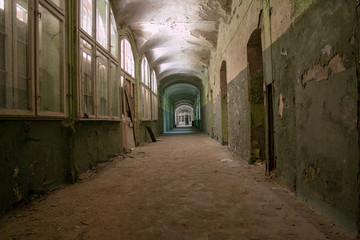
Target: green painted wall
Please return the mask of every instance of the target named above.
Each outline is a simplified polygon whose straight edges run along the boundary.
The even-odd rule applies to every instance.
[[[95,167],[98,162],[106,161],[110,158],[120,154],[122,150],[122,129],[120,121],[108,121],[92,120],[76,121],[75,117],[78,104],[77,99],[77,62],[76,27],[75,22],[77,14],[75,1],[66,3],[67,54],[66,59],[66,94],[67,118],[55,120],[43,117],[31,118],[24,117],[0,120],[0,163],[1,167],[0,176],[0,215],[12,206],[22,201],[28,202],[32,197],[46,192],[64,183],[77,181],[79,174]]]
[[[1,165],[0,178],[0,214],[17,202],[22,201],[29,202],[32,194],[43,193],[65,182],[69,179],[70,166],[69,157],[69,145],[68,141],[69,133],[68,129],[64,127],[61,121],[38,121],[16,120],[0,120],[0,127],[1,138],[0,143],[0,161]]]
[[[327,216],[336,223],[352,233],[357,233],[359,196],[357,178],[359,170],[359,155],[357,123],[358,119],[358,82],[356,72],[356,44],[351,41],[354,35],[355,17],[355,1],[328,1],[322,0],[310,6],[296,21],[285,34],[272,44],[272,67],[274,87],[275,153],[277,168],[277,174],[280,180],[295,190],[298,196],[318,211]],[[286,55],[280,53],[286,51]]]

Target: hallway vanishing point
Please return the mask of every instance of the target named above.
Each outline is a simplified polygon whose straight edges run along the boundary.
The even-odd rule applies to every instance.
[[[118,157],[107,163],[101,164],[97,168],[82,175],[79,183],[62,187],[48,196],[43,196],[24,206],[18,208],[3,217],[0,221],[0,239],[79,239],[174,240],[287,239],[351,239],[326,220],[315,213],[298,200],[291,191],[282,187],[263,175],[264,165],[260,164],[248,165],[245,161],[239,160],[232,156],[226,146],[222,146],[208,136],[193,129],[179,128],[160,136],[156,143],[146,143],[135,149],[124,157]]]

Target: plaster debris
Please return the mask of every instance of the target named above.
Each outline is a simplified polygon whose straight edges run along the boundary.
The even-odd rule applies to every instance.
[[[288,54],[286,49],[283,49],[281,52],[281,56],[287,56]]]
[[[329,56],[331,53],[331,49],[332,49],[330,45],[329,44],[327,45],[322,49],[321,50],[321,51],[323,55],[326,54]]]
[[[279,114],[281,118],[283,117],[283,113],[284,107],[283,98],[282,94],[280,94],[279,105]]]
[[[228,159],[222,159],[218,161],[225,162],[232,162],[234,160]]]
[[[352,46],[354,44],[356,39],[355,40],[355,36],[352,36],[349,41],[349,42]]]
[[[14,170],[14,172],[13,177],[17,177],[19,172],[19,168],[17,166]]]
[[[307,167],[309,168],[304,169],[303,174],[304,181],[305,183],[309,181],[309,180],[313,180],[312,181],[316,179],[316,178],[320,176],[320,168],[316,166],[315,167],[311,166]]]
[[[17,198],[17,201],[21,201],[22,199],[23,198],[21,193],[20,192],[19,188],[18,187],[14,187],[16,188],[13,188],[13,191]]]

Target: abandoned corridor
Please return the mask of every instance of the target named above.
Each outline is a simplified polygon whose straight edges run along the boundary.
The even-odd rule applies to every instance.
[[[223,146],[206,135],[193,129],[180,128],[160,136],[158,142],[143,144],[124,157],[118,157],[109,162],[99,165],[97,169],[83,174],[79,183],[63,187],[52,194],[35,200],[25,206],[21,207],[2,217],[0,223],[0,239],[116,239],[139,240],[145,239],[188,240],[273,239],[348,239],[349,237],[312,211],[296,198],[292,192],[265,178],[263,164],[249,165],[245,160],[239,160],[230,154],[227,146]]]

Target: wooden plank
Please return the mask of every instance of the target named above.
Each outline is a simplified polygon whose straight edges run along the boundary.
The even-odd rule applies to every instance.
[[[131,116],[130,117],[133,123],[135,123],[135,111],[133,102],[130,96],[127,88],[125,88],[125,94],[126,98],[130,111]]]
[[[152,140],[152,142],[156,142],[156,139],[154,134],[151,128],[147,126],[146,128],[148,131]]]
[[[139,144],[137,143],[136,134],[135,117],[135,113],[134,104],[130,96],[127,88],[124,89],[124,90],[126,98],[126,101],[129,107],[130,111],[130,117],[133,124],[133,129],[134,139],[135,145]]]

